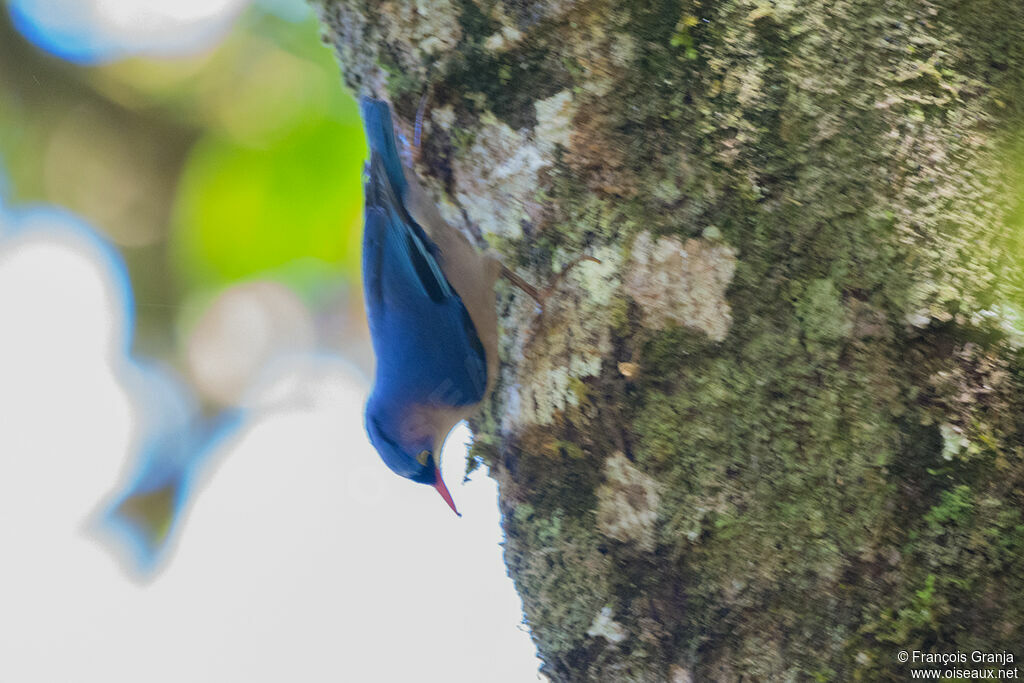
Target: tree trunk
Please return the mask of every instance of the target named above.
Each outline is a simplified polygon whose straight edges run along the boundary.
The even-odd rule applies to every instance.
[[[1024,151],[1024,9],[1018,0],[632,1],[318,0],[322,19],[352,89],[389,97],[408,132],[423,93],[429,94],[418,169],[448,220],[485,241],[524,277],[542,285],[579,254],[596,255],[562,280],[542,313],[513,288],[500,284],[503,368],[496,392],[475,424],[475,452],[500,484],[508,563],[549,678],[558,681],[906,680],[910,665],[898,662],[897,652],[1007,651],[1024,658],[1024,293],[1024,212],[1017,202]]]

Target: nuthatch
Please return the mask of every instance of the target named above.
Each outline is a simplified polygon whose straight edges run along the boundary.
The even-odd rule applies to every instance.
[[[434,486],[451,508],[459,514],[440,474],[439,459],[445,437],[457,423],[473,414],[492,388],[498,367],[495,283],[501,275],[533,298],[541,308],[566,273],[582,261],[600,262],[591,256],[580,256],[563,269],[545,289],[538,290],[503,265],[496,257],[473,246],[463,233],[445,221],[410,169],[402,169],[388,103],[363,97],[360,104],[371,153],[365,180],[365,223],[363,249],[363,275],[367,314],[376,360],[375,384],[366,408],[366,428],[372,442],[389,468],[408,479]]]
[[[497,369],[497,323],[494,284],[503,271],[499,260],[475,248],[459,230],[447,224],[412,173],[402,170],[389,107],[384,101],[362,98],[361,108],[371,153],[365,181],[365,227],[363,249],[363,275],[367,314],[376,360],[375,383],[364,414],[367,432],[386,465],[399,475],[434,487],[455,512],[459,514],[440,473],[440,452],[446,436],[456,424],[474,413],[493,385]]]

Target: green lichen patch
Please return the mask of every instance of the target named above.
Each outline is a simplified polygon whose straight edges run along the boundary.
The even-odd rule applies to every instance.
[[[533,198],[539,181],[538,174],[549,162],[538,147],[523,134],[518,133],[492,115],[485,115],[480,120],[481,127],[472,145],[452,161],[455,196],[462,208],[484,234],[513,239],[521,237],[524,224],[531,223],[531,213],[539,214],[539,207],[533,208]]]
[[[604,579],[609,573],[609,559],[597,550],[598,543],[587,523],[556,511],[549,516],[542,516],[526,504],[521,504],[506,520],[507,541],[505,555],[510,571],[524,587],[524,603],[533,635],[554,658],[561,658],[582,646],[595,619],[605,605],[610,593]]]
[[[660,330],[671,324],[684,325],[704,331],[713,340],[720,341],[725,338],[731,322],[730,308],[725,298],[725,293],[735,269],[736,253],[731,247],[694,239],[688,240],[685,244],[672,237],[663,237],[654,242],[646,232],[639,235],[633,245],[624,285],[626,290],[640,305],[646,327]]]
[[[571,90],[564,90],[545,99],[538,100],[535,104],[537,123],[534,132],[534,136],[540,146],[547,154],[551,154],[558,145],[568,149],[571,144],[572,124],[576,111]]]
[[[849,335],[852,329],[852,322],[848,313],[842,302],[840,294],[830,279],[818,279],[809,284],[796,304],[796,314],[800,321],[804,336],[809,342],[819,344],[834,343]]]
[[[605,535],[618,541],[636,544],[640,549],[650,551],[654,549],[656,524],[659,505],[658,487],[654,480],[632,465],[623,454],[617,452],[605,461],[605,482],[597,491],[597,525]]]
[[[625,629],[617,622],[613,618],[613,613],[610,607],[604,607],[596,617],[587,632],[587,635],[591,637],[602,637],[611,643],[619,643],[626,639],[628,635]]]
[[[513,324],[504,337],[506,358],[519,358],[518,382],[509,382],[510,400],[503,415],[502,426],[505,433],[515,433],[531,425],[554,425],[566,411],[581,405],[578,381],[599,375],[603,367],[603,359],[611,347],[610,315],[618,288],[620,263],[617,251],[611,248],[594,251],[601,263],[584,262],[578,265],[566,278],[569,282],[583,283],[573,291],[567,286],[552,294],[543,311],[538,313],[531,300],[524,301]]]

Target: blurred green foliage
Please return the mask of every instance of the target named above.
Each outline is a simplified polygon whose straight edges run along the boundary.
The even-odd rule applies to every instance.
[[[359,177],[364,150],[360,141],[360,128],[323,117],[294,126],[283,137],[262,148],[243,145],[217,135],[207,135],[193,149],[185,167],[176,202],[174,244],[176,261],[187,283],[199,286],[219,285],[277,268],[291,262],[308,257],[356,269],[358,254],[358,229],[360,198]]]
[[[138,304],[141,344],[152,352],[173,352],[170,328],[187,322],[193,304],[240,280],[269,277],[291,286],[310,304],[337,300],[317,294],[327,290],[357,291],[362,192],[360,178],[366,150],[356,103],[343,87],[332,52],[320,42],[318,24],[312,15],[293,23],[252,6],[217,47],[200,55],[171,59],[135,58],[93,67],[75,66],[43,53],[22,40],[0,8],[0,157],[10,173],[13,200],[53,202],[78,213],[118,244],[128,263]]]
[[[317,271],[325,264],[337,266],[350,275],[357,271],[361,199],[360,175],[366,151],[357,106],[340,86],[340,75],[331,53],[319,43],[315,22],[296,25],[266,17],[250,22],[242,37],[223,46],[232,67],[230,83],[221,88],[197,87],[197,95],[207,116],[207,129],[186,160],[174,208],[172,245],[177,268],[189,286],[207,288],[269,272],[290,273],[290,285],[303,287],[303,270]],[[217,81],[227,80],[220,69]]]

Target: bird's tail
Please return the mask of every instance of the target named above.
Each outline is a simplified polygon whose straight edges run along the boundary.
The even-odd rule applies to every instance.
[[[360,107],[371,155],[371,163],[374,156],[379,160],[384,169],[389,182],[396,196],[404,197],[406,189],[406,183],[397,146],[390,108],[386,101],[363,97],[360,100]]]

